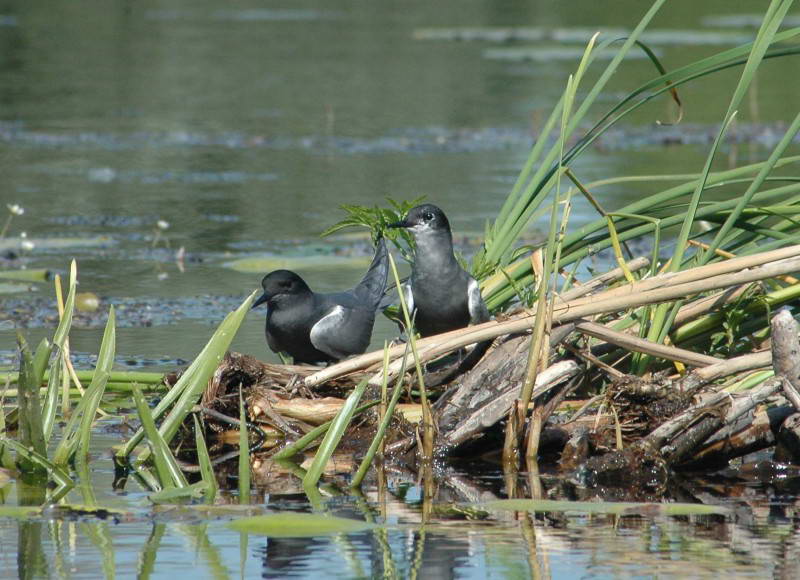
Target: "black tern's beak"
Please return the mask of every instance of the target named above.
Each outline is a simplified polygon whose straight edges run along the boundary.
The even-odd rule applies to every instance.
[[[270,298],[269,293],[265,292],[251,305],[251,310],[262,304],[266,303],[269,299]]]
[[[407,228],[412,226],[414,224],[412,224],[405,219],[403,219],[403,220],[389,224],[388,225],[389,228]]]

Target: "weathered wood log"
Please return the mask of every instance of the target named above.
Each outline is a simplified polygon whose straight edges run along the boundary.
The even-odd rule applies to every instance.
[[[514,401],[518,398],[525,371],[525,364],[531,337],[524,335],[507,339],[498,345],[437,404],[436,409],[439,419],[439,432],[438,445],[445,449],[456,447],[481,434],[506,416]],[[578,365],[573,361],[562,361],[545,370],[537,379],[534,396],[538,396],[578,373]]]
[[[783,386],[784,394],[796,409],[800,412],[800,345],[798,338],[797,324],[788,308],[783,308],[771,319],[771,337],[772,363],[776,375],[784,377]]]
[[[719,430],[722,426],[735,424],[738,419],[761,404],[780,390],[783,381],[779,376],[765,382],[761,387],[755,388],[745,394],[741,395],[731,403],[730,400],[720,404],[700,410],[703,416],[700,420],[676,436],[670,443],[661,446],[659,450],[662,457],[670,464],[675,465],[689,459],[691,455],[699,445],[706,441],[711,434]]]
[[[588,459],[590,450],[589,428],[583,427],[575,432],[563,448],[559,462],[560,469],[565,472],[569,472],[574,470]]]
[[[800,413],[794,413],[781,424],[777,434],[777,444],[774,460],[796,464],[800,463]]]

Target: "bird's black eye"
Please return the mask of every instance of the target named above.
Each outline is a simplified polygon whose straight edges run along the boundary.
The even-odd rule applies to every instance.
[[[434,215],[430,212],[426,212],[423,216],[424,220],[427,221],[431,221],[434,219]]]
[[[279,286],[283,288],[290,288],[292,284],[291,281],[283,281],[279,283]]]

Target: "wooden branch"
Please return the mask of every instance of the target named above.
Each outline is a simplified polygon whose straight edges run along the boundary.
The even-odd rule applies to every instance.
[[[659,344],[625,333],[613,330],[603,325],[587,321],[578,321],[575,328],[580,332],[616,345],[626,349],[651,355],[668,360],[676,361],[695,366],[705,366],[714,365],[725,361],[717,358],[676,347]]]
[[[603,287],[608,284],[624,277],[624,273],[621,267],[617,267],[603,274],[601,274],[582,284],[574,287],[556,296],[556,300],[564,303],[572,301],[582,297]],[[650,265],[650,260],[645,257],[638,257],[626,263],[626,267],[632,272],[642,269]]]
[[[740,417],[735,423],[727,425],[707,440],[699,451],[695,452],[688,462],[690,468],[694,466],[707,468],[713,465],[725,465],[731,460],[775,445],[779,430],[783,430],[786,419],[794,413],[794,408],[788,404],[776,407],[766,408],[762,406]]]
[[[675,383],[674,387],[682,391],[691,391],[720,378],[755,369],[767,367],[771,364],[772,356],[771,351],[760,351],[725,360],[712,365],[696,369]]]
[[[672,286],[700,281],[710,278],[760,266],[800,255],[800,244],[779,249],[736,258],[678,272],[662,274],[633,284],[621,286],[602,293],[604,298],[608,298],[649,291]],[[731,286],[745,283],[740,280],[738,284],[731,284]],[[583,302],[590,301],[585,298]]]
[[[782,378],[776,377],[765,382],[761,387],[755,388],[746,394],[739,396],[728,408],[725,412],[714,408],[703,410],[707,415],[695,425],[679,434],[670,444],[661,447],[662,456],[669,463],[675,464],[683,461],[701,444],[713,433],[723,426],[733,424],[743,415],[751,411],[779,391],[783,382]]]
[[[674,281],[687,279],[691,281],[644,292],[636,285],[626,286],[620,295],[616,289],[601,293],[586,302],[561,304],[554,307],[553,324],[560,324],[596,314],[616,312],[634,307],[671,301],[702,292],[739,285],[800,270],[800,245],[731,260],[660,277]],[[421,355],[426,361],[458,348],[502,335],[522,332],[532,328],[535,312],[528,311],[523,314],[504,321],[493,321],[418,340],[417,345]],[[380,362],[384,354],[382,350],[349,359],[306,377],[305,384],[310,387]],[[765,264],[745,270],[706,278],[707,273],[718,271],[724,264],[729,268],[734,262],[738,264]],[[404,347],[399,345],[390,349],[390,357],[395,358],[403,354]],[[770,260],[786,256],[792,257],[772,262]]]

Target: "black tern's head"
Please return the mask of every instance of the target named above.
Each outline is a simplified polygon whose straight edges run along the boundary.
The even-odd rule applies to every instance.
[[[389,225],[389,227],[396,228],[408,228],[414,235],[426,232],[450,232],[450,226],[449,222],[443,211],[438,207],[432,204],[422,204],[411,209],[403,220]]]
[[[300,276],[293,272],[288,270],[276,270],[266,275],[262,280],[263,293],[253,304],[252,309],[260,305],[260,304],[278,301],[294,296],[312,292],[306,283]]]

